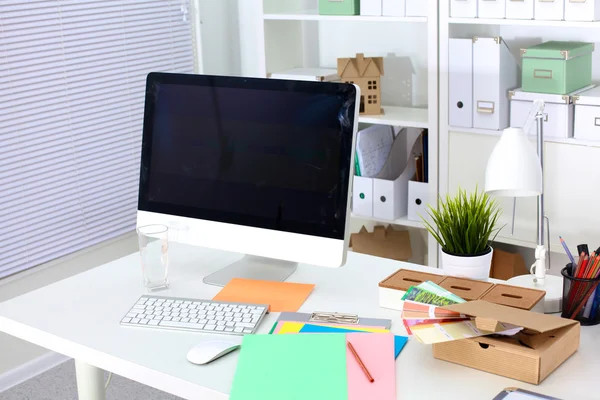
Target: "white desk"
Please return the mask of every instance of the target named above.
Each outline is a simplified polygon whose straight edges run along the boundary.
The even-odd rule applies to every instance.
[[[118,260],[0,304],[0,330],[30,342],[76,359],[81,380],[100,376],[97,367],[187,399],[227,399],[235,371],[238,351],[203,367],[193,365],[186,361],[187,351],[200,341],[214,339],[213,335],[123,327],[119,325],[120,319],[143,292],[138,254],[133,254]],[[516,386],[567,399],[599,399],[600,395],[597,373],[600,369],[600,327],[582,327],[581,349],[538,387],[434,359],[430,348],[411,339],[396,362],[398,399],[492,399],[502,388]],[[405,334],[398,311],[379,308],[377,283],[400,267],[436,273],[435,269],[350,253],[345,267],[338,270],[301,265],[288,281],[316,284],[316,288],[301,309],[306,312],[322,310],[356,313],[365,316],[393,319],[392,331]],[[220,289],[203,284],[202,277],[236,260],[239,255],[181,245],[172,244],[171,290],[158,293],[165,295],[211,299]],[[278,316],[271,313],[261,325],[261,333],[267,333]]]

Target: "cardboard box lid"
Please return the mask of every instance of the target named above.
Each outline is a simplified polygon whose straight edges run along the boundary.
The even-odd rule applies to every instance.
[[[497,284],[480,299],[489,302],[526,310],[530,310],[535,307],[536,304],[544,298],[546,292],[541,290],[520,287],[501,284]]]
[[[410,235],[408,231],[397,231],[390,225],[386,228],[379,226],[374,226],[374,233],[369,233],[363,225],[358,234],[352,234],[350,240],[350,246],[355,252],[365,254],[402,261],[406,261],[412,258],[412,252],[410,240]]]
[[[484,281],[448,276],[439,284],[443,288],[468,301],[479,299],[482,296],[494,286],[493,283]]]
[[[550,315],[537,313],[495,304],[480,300],[469,302],[443,307],[443,309],[457,312],[481,319],[482,323],[489,325],[491,321],[503,322],[525,328],[540,333],[551,331],[578,324],[578,321],[566,319]]]
[[[600,106],[600,85],[589,90],[583,92],[578,95],[573,97],[573,102],[577,105],[587,105]]]
[[[405,291],[412,286],[416,286],[426,281],[431,281],[437,284],[444,280],[445,276],[404,269],[400,269],[389,276],[379,283],[379,287]]]

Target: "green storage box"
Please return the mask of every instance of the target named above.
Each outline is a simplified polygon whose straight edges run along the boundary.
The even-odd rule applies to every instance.
[[[590,85],[592,80],[592,53],[594,49],[594,43],[549,41],[521,51],[522,61],[522,90],[526,92],[532,92],[564,95]]]
[[[318,0],[319,8],[319,15],[360,15],[360,0]]]

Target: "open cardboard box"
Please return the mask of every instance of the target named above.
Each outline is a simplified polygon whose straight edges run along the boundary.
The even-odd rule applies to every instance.
[[[580,322],[549,315],[532,312],[495,304],[480,300],[475,301],[452,305],[443,308],[474,317],[477,328],[490,331],[499,322],[507,323],[526,328],[518,334],[512,337],[485,336],[434,344],[433,353],[435,358],[534,384],[539,384],[578,349],[580,341]]]

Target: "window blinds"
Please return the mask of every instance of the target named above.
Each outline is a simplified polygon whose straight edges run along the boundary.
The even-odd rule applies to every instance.
[[[191,25],[187,20],[187,3],[181,0],[49,0],[39,1],[1,0],[0,5],[0,178],[0,255],[0,278],[54,259],[135,229],[141,139],[146,74],[152,71],[193,73],[194,65]]]

